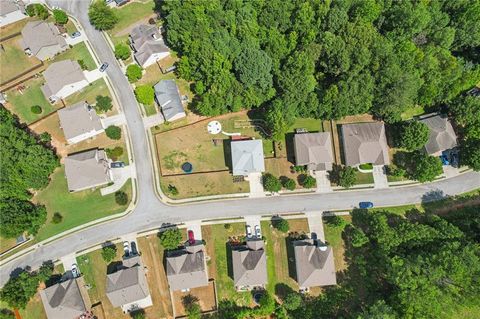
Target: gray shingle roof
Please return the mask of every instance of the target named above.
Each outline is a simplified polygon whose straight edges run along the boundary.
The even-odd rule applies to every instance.
[[[114,307],[119,307],[145,298],[150,295],[143,266],[139,265],[121,269],[114,273],[107,275],[107,285],[106,292],[107,296]]]
[[[42,290],[40,294],[48,319],[55,319],[76,318],[88,310],[85,302],[82,297],[79,286],[76,279],[70,279]]]
[[[21,0],[18,2],[14,0],[1,0],[0,3],[0,16],[4,16],[10,13],[14,12],[18,10],[22,10],[22,6],[23,4]]]
[[[47,98],[55,94],[65,86],[71,84],[79,82],[83,80],[87,80],[80,66],[77,61],[67,60],[57,62],[53,63],[47,68],[43,74],[44,78],[46,82],[41,88],[44,94]]]
[[[456,135],[450,122],[447,117],[437,114],[428,114],[420,118],[420,121],[426,124],[429,128],[429,137],[428,141],[425,146],[425,149],[428,154],[433,154],[447,150],[457,146],[457,140]]]
[[[65,159],[65,172],[67,180],[68,188],[71,191],[80,190],[97,186],[108,183],[110,182],[109,167],[104,150],[93,149],[84,152],[68,155]]]
[[[263,240],[257,240],[253,241],[248,241],[246,245],[242,246],[237,249],[232,250],[232,258],[234,282],[236,286],[264,286],[267,282],[267,274],[266,257]]]
[[[328,246],[324,252],[320,249],[321,244],[317,246],[317,242],[311,239],[304,240],[293,241],[294,249],[297,280],[300,287],[311,287],[331,285],[336,285],[336,275],[332,249]]]
[[[184,113],[184,110],[178,88],[174,80],[163,80],[154,85],[155,95],[156,99],[162,110],[165,120],[169,121],[179,114]]]
[[[237,141],[231,141],[231,151],[232,165],[233,175],[247,175],[253,172],[265,172],[264,160],[264,156],[262,140],[239,140]]]
[[[319,133],[310,133],[296,134],[294,137],[294,146],[295,151],[296,165],[307,165],[310,170],[332,170],[333,154],[331,139],[331,134],[328,132],[321,132]]]
[[[204,251],[204,245],[197,245],[195,246],[189,246],[184,249],[174,250],[176,251],[168,251],[166,259],[166,271],[169,284],[171,290],[174,291],[199,287],[208,285],[208,277],[206,267]]]
[[[67,44],[64,38],[60,34],[57,27],[53,23],[49,23],[42,21],[34,21],[32,22],[28,22],[22,30],[22,44],[24,49],[30,49],[33,55],[35,55],[44,47],[58,45],[62,48],[66,48]]]
[[[130,34],[131,43],[135,51],[134,55],[138,63],[142,65],[146,62],[151,55],[155,53],[169,52],[169,48],[165,44],[157,26],[153,25],[152,26],[146,25],[139,25],[132,30]]]
[[[94,109],[84,102],[79,102],[69,107],[65,107],[57,112],[59,117],[61,126],[64,132],[64,134],[67,140],[81,135],[93,131],[102,131],[103,127],[99,117]]]
[[[387,165],[390,163],[384,125],[385,124],[378,122],[372,123],[345,124],[341,126],[343,141],[343,147],[346,165],[351,166],[355,166],[361,164],[371,163],[375,165]]]

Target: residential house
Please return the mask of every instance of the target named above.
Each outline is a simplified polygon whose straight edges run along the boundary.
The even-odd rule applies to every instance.
[[[122,307],[123,312],[128,312],[133,311],[139,308],[145,308],[153,305],[148,286],[144,268],[139,255],[127,259],[115,272],[107,275],[107,281],[106,294],[111,303],[115,307]]]
[[[232,140],[231,145],[232,171],[233,175],[240,176],[240,175],[247,176],[251,173],[260,173],[265,171],[263,145],[261,140],[255,140]]]
[[[318,133],[307,133],[295,134],[294,141],[295,163],[299,166],[307,166],[308,170],[315,171],[328,171],[332,169],[332,163],[334,162],[331,135],[329,132],[320,132]]]
[[[67,280],[54,285],[40,291],[40,296],[48,319],[78,319],[89,312],[91,308],[91,303],[87,291],[85,291],[83,278],[80,277]]]
[[[69,144],[74,144],[94,136],[103,132],[104,130],[99,116],[97,115],[95,110],[91,106],[84,102],[80,102],[69,107],[66,107],[57,111],[60,121],[60,125],[63,130],[66,139]]]
[[[106,154],[104,150],[96,149],[85,151],[78,153],[69,155],[66,157],[64,162],[65,166],[65,172],[68,188],[70,192],[80,191],[93,188],[110,183],[112,180],[111,172]]]
[[[130,34],[130,42],[131,46],[134,51],[134,57],[137,63],[144,68],[145,68],[170,55],[169,49],[164,42],[158,27],[155,25],[145,25],[141,24],[133,29]]]
[[[53,103],[70,95],[80,90],[89,85],[89,83],[77,61],[67,60],[57,62],[53,63],[47,68],[43,74],[46,82],[41,88],[42,91],[45,97]]]
[[[441,115],[436,113],[425,115],[420,117],[419,120],[428,126],[429,130],[429,139],[424,148],[427,154],[434,156],[440,156],[443,151],[449,150],[457,146],[457,138],[453,128],[447,116]]]
[[[203,244],[199,244],[195,245],[189,245],[184,248],[172,251],[168,251],[166,255],[166,272],[169,285],[171,291],[189,291],[190,289],[209,285],[208,284],[208,277],[205,256],[205,248]]]
[[[266,253],[264,247],[264,241],[260,239],[256,240],[247,240],[246,244],[232,249],[232,254],[233,276],[235,286],[237,290],[251,290],[257,288],[264,288],[268,281],[267,274]]]
[[[296,279],[301,290],[306,290],[312,287],[321,286],[336,285],[336,274],[332,248],[318,240],[308,239],[298,240],[293,242],[296,272]]]
[[[25,10],[25,5],[22,0],[0,0],[0,27],[3,27],[7,25],[23,19],[27,17]]]
[[[384,124],[380,122],[374,122],[370,123],[343,124],[341,128],[343,141],[343,149],[345,157],[345,164],[349,166],[356,166],[369,163],[380,166],[383,165],[388,165],[390,162],[388,151],[389,150],[386,138]]]
[[[177,120],[186,116],[183,106],[178,88],[174,80],[163,80],[154,85],[155,94],[155,98],[163,114],[165,121],[171,122]]]
[[[42,61],[53,58],[57,54],[68,49],[69,47],[56,26],[52,23],[45,22],[40,20],[27,23],[21,32],[22,36],[21,45],[28,55],[34,55]]]

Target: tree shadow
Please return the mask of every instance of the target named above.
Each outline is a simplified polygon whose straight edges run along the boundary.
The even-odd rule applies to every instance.
[[[223,139],[222,145],[223,147],[224,160],[226,165],[229,168],[229,172],[232,173],[233,171],[233,166],[231,154],[231,140],[229,139]]]
[[[427,192],[422,195],[421,203],[423,204],[435,201],[437,201],[448,198],[448,194],[447,196],[443,191],[439,189],[434,189],[436,190],[431,190]]]
[[[293,244],[294,239],[290,236],[285,237],[285,242],[287,250],[288,267],[289,277],[296,281],[297,280],[296,269],[295,260],[295,256]]]
[[[54,274],[50,276],[45,282],[46,287],[49,287],[57,284],[61,282],[63,278],[63,275],[61,274]]]
[[[275,286],[275,293],[279,298],[283,300],[288,295],[295,292],[291,287],[284,283],[277,283]]]
[[[295,165],[296,162],[295,155],[294,138],[295,134],[290,132],[285,135],[286,152],[287,156],[287,160],[294,165]]]

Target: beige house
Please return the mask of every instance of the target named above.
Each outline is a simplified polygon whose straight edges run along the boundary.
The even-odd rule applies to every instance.
[[[170,55],[169,48],[165,44],[157,26],[155,25],[139,25],[132,30],[130,34],[130,40],[131,46],[134,51],[134,57],[137,63],[144,68],[145,68]]]
[[[388,151],[389,150],[386,138],[384,124],[380,122],[374,122],[370,123],[343,124],[341,128],[343,141],[343,150],[345,157],[345,164],[348,166],[356,166],[370,163],[374,165],[388,165],[390,162]]]
[[[63,130],[66,139],[69,144],[74,144],[94,136],[103,132],[104,130],[99,116],[97,115],[95,110],[91,106],[84,102],[80,102],[69,107],[66,107],[57,111],[60,121],[60,125]]]
[[[428,141],[425,146],[425,150],[427,154],[434,156],[440,156],[443,151],[451,149],[457,146],[457,138],[454,130],[447,116],[443,116],[439,114],[430,114],[422,116],[418,119],[429,127],[429,137]]]
[[[48,319],[79,319],[91,309],[91,305],[88,293],[84,289],[85,284],[82,278],[74,278],[57,284],[40,291],[40,296]]]
[[[331,135],[329,132],[320,132],[318,133],[307,133],[295,134],[294,141],[295,163],[299,166],[307,166],[308,170],[319,171],[332,170],[332,163],[334,162]]]
[[[70,155],[66,157],[64,162],[65,166],[65,172],[68,188],[70,192],[74,192],[93,188],[110,183],[112,180],[112,174],[106,154],[104,150],[97,149],[93,149]]]
[[[295,259],[297,281],[301,290],[306,290],[311,287],[321,286],[336,285],[336,274],[332,248],[318,240],[308,239],[303,240],[298,240],[293,242]]]
[[[263,240],[248,240],[245,245],[232,249],[233,278],[236,289],[241,291],[250,290],[257,288],[264,288],[268,282],[267,273],[266,254]]]
[[[42,61],[53,58],[57,54],[68,49],[69,47],[66,42],[66,41],[61,35],[57,27],[52,23],[41,21],[34,21],[27,23],[21,32],[22,36],[21,45],[27,54],[35,56]]]
[[[70,95],[80,90],[89,85],[89,83],[77,61],[67,60],[57,62],[53,63],[47,68],[43,74],[46,82],[41,88],[42,91],[45,97],[53,103]]]
[[[182,291],[187,291],[193,288],[200,287],[208,285],[208,277],[205,258],[205,248],[203,244],[197,244],[199,245],[186,246],[185,248],[167,252],[166,259],[166,272],[170,290],[175,291],[181,290]]]
[[[0,0],[0,27],[3,27],[7,25],[21,20],[27,18],[25,10],[25,5],[22,0]]]

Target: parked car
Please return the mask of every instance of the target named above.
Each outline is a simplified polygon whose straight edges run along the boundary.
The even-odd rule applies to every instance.
[[[74,32],[69,36],[73,39],[81,36],[81,32],[77,31],[75,32]]]
[[[447,155],[446,154],[442,154],[440,157],[441,161],[442,161],[442,165],[450,165],[450,163]]]
[[[261,232],[260,226],[258,225],[257,224],[254,228],[255,232],[255,236],[258,238],[261,238],[262,237]]]
[[[458,153],[452,153],[451,158],[451,165],[454,167],[459,167],[459,158]]]
[[[112,162],[110,165],[111,168],[121,168],[125,167],[125,163],[120,161],[118,162]]]
[[[130,253],[130,248],[128,240],[127,242],[126,240],[123,244],[125,256],[128,257]]]
[[[372,202],[360,202],[359,204],[359,208],[364,209],[374,208],[372,207],[374,206]]]
[[[78,268],[76,264],[72,264],[71,269],[71,271],[73,278],[77,278],[79,275],[79,273]]]
[[[99,71],[102,72],[103,72],[108,68],[109,64],[106,62],[105,62],[100,66]]]
[[[247,225],[246,228],[247,238],[251,238],[252,237],[252,233],[251,226]]]
[[[188,242],[191,246],[192,245],[195,243],[194,232],[192,230],[188,230]]]

